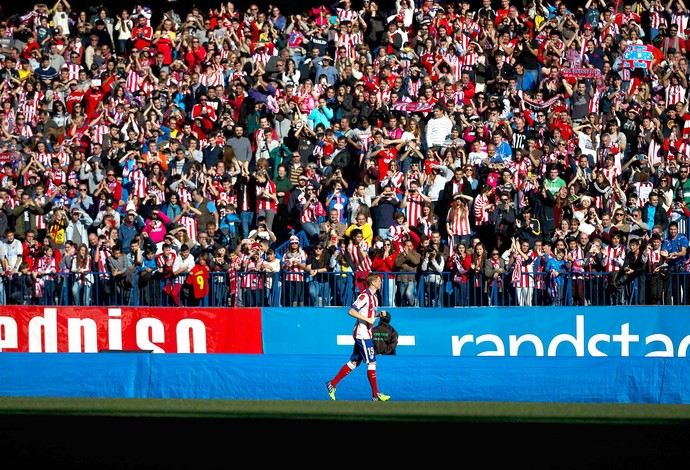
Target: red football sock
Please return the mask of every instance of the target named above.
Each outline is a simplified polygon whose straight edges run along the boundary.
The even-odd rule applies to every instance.
[[[331,383],[335,388],[339,382],[340,381],[346,376],[354,370],[355,369],[352,369],[350,364],[349,362],[342,366],[340,370],[337,374],[334,379],[331,380]]]
[[[372,391],[373,396],[376,397],[379,393],[377,384],[376,367],[376,366],[369,365],[369,367],[367,371],[367,374]]]

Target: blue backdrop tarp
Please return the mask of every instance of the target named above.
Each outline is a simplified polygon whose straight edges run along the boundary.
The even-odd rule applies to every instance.
[[[120,353],[69,354],[0,353],[0,395],[13,396],[216,399],[327,400],[324,383],[335,374],[348,356],[276,355],[227,355]],[[479,401],[686,404],[690,403],[690,360],[677,358],[588,358],[558,357],[534,358],[382,356],[378,358],[378,378],[380,389],[397,401]],[[370,400],[370,391],[364,367],[360,367],[340,383],[337,393],[339,400]]]

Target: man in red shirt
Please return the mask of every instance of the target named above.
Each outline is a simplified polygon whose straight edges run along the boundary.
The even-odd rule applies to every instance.
[[[152,26],[148,26],[146,17],[142,16],[138,17],[137,25],[133,28],[132,33],[132,39],[134,48],[140,51],[147,47],[152,47],[153,31]]]
[[[195,104],[192,109],[192,119],[200,118],[202,123],[202,128],[206,133],[213,129],[213,125],[217,119],[214,108],[208,104],[207,99],[208,98],[206,94],[199,95],[199,103]]]
[[[89,120],[96,118],[98,113],[96,112],[98,105],[105,97],[105,93],[101,90],[101,86],[97,85],[92,82],[91,86],[83,96],[83,102],[87,116]]]

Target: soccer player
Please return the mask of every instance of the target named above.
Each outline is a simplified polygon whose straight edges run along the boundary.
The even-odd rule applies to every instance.
[[[372,337],[372,327],[380,313],[377,313],[378,301],[376,293],[381,287],[381,278],[376,273],[369,273],[366,278],[367,289],[361,292],[347,313],[357,319],[353,333],[355,342],[350,360],[342,366],[336,376],[325,384],[331,399],[336,400],[335,392],[337,384],[360,365],[363,361],[367,363],[367,375],[372,391],[373,401],[388,401],[391,397],[378,391],[376,372],[376,357]]]

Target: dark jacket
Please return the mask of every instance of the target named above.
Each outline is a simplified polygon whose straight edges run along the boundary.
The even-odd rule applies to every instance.
[[[667,229],[669,222],[669,218],[667,213],[659,203],[656,207],[656,210],[654,216],[654,225],[660,225],[664,231]],[[648,208],[652,205],[648,202],[642,207],[642,220],[647,223],[647,218]]]
[[[505,239],[512,237],[515,232],[516,213],[512,207],[507,207],[503,204],[498,204],[491,214],[490,221],[494,226],[496,235],[503,237]]]
[[[398,333],[393,326],[390,325],[390,315],[387,311],[384,316],[380,316],[378,325],[372,329],[375,352],[376,354],[387,355],[395,355],[398,342]]]
[[[554,210],[555,200],[554,198],[548,190],[544,191],[538,190],[539,191],[530,190],[527,194],[529,204],[533,209],[533,217],[540,221],[542,238],[546,243],[550,242],[552,236],[555,231],[556,227]],[[538,187],[543,189],[543,186]]]

